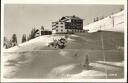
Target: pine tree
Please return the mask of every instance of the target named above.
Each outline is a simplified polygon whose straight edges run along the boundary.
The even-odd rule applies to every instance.
[[[34,39],[36,35],[35,31],[36,33],[36,29],[34,27],[31,31],[30,35],[30,39]]]
[[[31,40],[30,39],[30,33],[27,37],[27,41]]]
[[[99,18],[97,16],[96,21],[99,21]]]
[[[44,26],[41,26],[41,31],[44,31]]]
[[[5,36],[4,38],[3,45],[6,50],[8,47],[8,40]]]
[[[94,17],[94,21],[92,22],[95,22],[96,21]]]
[[[102,19],[100,20],[104,19],[104,17],[103,15],[100,19]]]
[[[16,34],[13,34],[12,37],[11,41],[13,45],[11,46],[16,46],[17,44],[17,38]]]
[[[33,27],[30,33],[27,38],[27,42],[28,41],[35,38],[36,36],[36,29],[34,28]]]
[[[104,19],[104,16],[102,16],[102,19]]]
[[[26,34],[23,34],[22,39],[22,43],[26,42]]]

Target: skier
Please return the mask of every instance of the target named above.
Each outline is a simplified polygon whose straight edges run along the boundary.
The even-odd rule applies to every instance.
[[[85,57],[84,55],[84,62],[83,66],[87,68],[88,70],[89,68],[89,59],[87,54]]]

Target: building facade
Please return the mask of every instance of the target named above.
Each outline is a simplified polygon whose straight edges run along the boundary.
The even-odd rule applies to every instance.
[[[83,31],[83,19],[80,18],[74,15],[72,16],[66,16],[62,17],[59,21],[53,22],[52,23],[52,32],[55,33],[68,33],[81,32]]]
[[[43,35],[51,35],[52,33],[53,32],[49,30],[45,30],[43,26],[42,25],[40,29],[36,29],[35,34],[36,32],[35,36],[37,37]]]

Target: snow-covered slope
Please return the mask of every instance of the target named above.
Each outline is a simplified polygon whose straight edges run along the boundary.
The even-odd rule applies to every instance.
[[[123,34],[124,33],[103,31],[104,32],[88,33],[77,33],[69,36],[65,49],[61,49],[49,47],[46,45],[50,42],[55,38],[58,39],[65,36],[61,35],[62,36],[53,35],[41,36],[24,43],[14,47],[4,50],[3,56],[4,66],[4,77],[7,78],[57,78],[70,78],[68,79],[77,78],[84,78],[82,79],[89,78],[106,78],[106,75],[110,72],[116,73],[118,75],[114,78],[122,78],[123,76],[123,69],[122,64],[123,58]],[[88,55],[90,64],[90,70],[88,70],[81,65],[84,64],[84,59],[83,57],[85,56]],[[104,41],[104,56],[102,53],[101,38],[101,34]],[[114,61],[116,63],[112,64],[110,64]],[[121,65],[117,65],[117,64],[121,64]]]
[[[91,33],[92,34],[86,33],[78,33],[68,36],[70,37],[66,40],[68,41],[66,45],[65,49],[86,49],[88,50],[93,49],[98,50],[102,49],[101,42],[101,37],[102,39],[103,37],[104,45],[104,49],[110,49],[108,50],[115,49],[116,49],[121,46],[122,48],[123,44],[124,33],[123,35],[123,33],[115,32],[105,31],[101,31],[103,32]],[[46,36],[41,36],[26,42],[13,47],[8,49],[5,49],[4,52],[16,52],[29,51],[33,51],[48,50],[56,50],[59,48],[54,48],[48,47],[48,44],[54,40],[52,39],[59,39],[63,37],[65,37],[65,35],[58,36],[56,35],[44,35]],[[112,42],[114,43],[109,43]],[[102,34],[102,37],[101,36]]]
[[[115,14],[107,17],[103,19],[93,23],[89,23],[91,24],[84,26],[86,27],[82,27],[86,30],[90,30],[88,32],[92,33],[90,32],[96,32],[100,30],[109,31],[123,32],[124,32],[124,11],[122,11],[120,12]]]

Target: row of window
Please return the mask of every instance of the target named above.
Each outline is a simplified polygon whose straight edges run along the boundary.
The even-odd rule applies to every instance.
[[[62,22],[59,23],[62,24],[64,23]],[[55,24],[59,24],[58,22]]]
[[[79,30],[75,29],[76,30],[67,30],[67,32],[81,32],[83,30]],[[56,29],[56,32],[58,32],[58,29]],[[63,32],[62,28],[61,31],[62,32]]]
[[[72,22],[82,22],[82,20],[72,20]]]
[[[67,25],[66,28],[75,28],[82,27],[81,23],[80,25],[75,25],[77,26],[74,25],[70,25],[72,26]],[[62,28],[65,26],[60,26]],[[56,26],[57,29],[59,26]],[[52,25],[52,27],[53,27],[53,26]]]
[[[82,25],[78,25],[80,26],[65,26],[66,30],[67,28],[72,29],[78,28],[76,29],[82,28]],[[64,26],[56,26],[57,29],[59,27],[64,28]]]
[[[66,24],[66,26],[81,26],[83,24],[77,23],[72,23],[70,24]]]
[[[79,30],[76,29],[72,30],[67,30],[67,32],[81,32],[83,30]]]
[[[65,26],[60,26],[62,28]],[[57,29],[59,26],[56,26]]]
[[[56,32],[58,32],[58,29],[56,29]],[[62,32],[63,32],[62,28],[61,31]]]
[[[66,26],[66,29],[78,29],[82,28],[82,26]]]
[[[82,23],[82,20],[72,20],[73,23],[80,24]],[[65,24],[62,22],[56,22],[56,24]],[[53,22],[53,24],[54,24],[54,23]]]
[[[65,26],[71,26],[72,25],[77,26],[81,26],[83,24],[81,23],[66,23]],[[57,26],[58,26],[58,25],[57,24]],[[61,26],[62,26],[62,25],[61,24]]]

